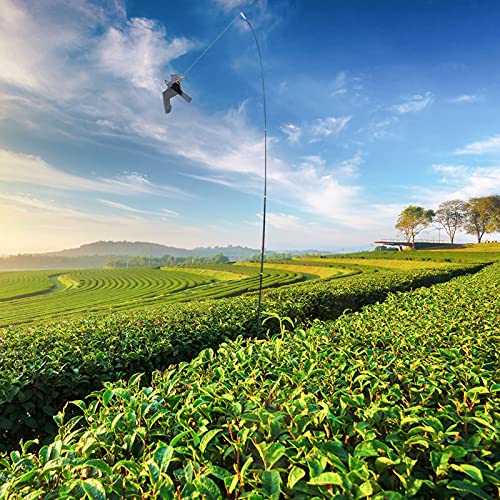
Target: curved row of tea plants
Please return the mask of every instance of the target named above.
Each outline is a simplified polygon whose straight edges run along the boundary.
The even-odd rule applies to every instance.
[[[194,358],[202,349],[217,346],[228,338],[234,338],[243,332],[250,336],[257,335],[257,302],[255,297],[238,297],[230,299],[176,305],[64,321],[50,325],[16,326],[0,330],[0,445],[15,442],[22,437],[44,436],[51,433],[54,427],[51,417],[66,401],[80,397],[101,386],[103,381],[118,379],[140,371],[151,372],[155,369],[163,369],[170,364]],[[279,288],[265,292],[263,306],[265,311],[291,317],[297,324],[304,325],[316,318],[331,319],[339,316],[347,309],[358,310],[364,305],[383,300],[390,291],[401,291],[448,280],[457,275],[477,271],[479,267],[468,266],[459,268],[369,274],[328,281],[324,280]],[[277,323],[267,323],[266,328],[276,331]]]
[[[301,273],[305,275],[308,275],[314,278],[328,278],[345,276],[353,274],[352,270],[341,267],[318,265],[319,266],[309,265],[302,265],[302,263],[293,261],[285,261],[281,262],[271,262],[265,265],[273,269],[291,271]],[[246,262],[241,264],[250,267],[259,267],[261,263],[251,262]],[[237,263],[234,267],[240,267]]]
[[[400,270],[404,270],[426,268],[442,268],[449,264],[445,262],[413,260],[397,259],[378,259],[377,256],[371,255],[369,259],[353,258],[349,258],[342,256],[342,258],[333,256],[331,257],[311,257],[294,259],[295,262],[299,263],[303,260],[309,263],[318,265],[321,263],[334,266],[338,264],[351,265],[362,267],[367,266],[374,267],[380,270],[385,269]]]
[[[162,301],[166,304],[183,302],[196,300],[197,301],[211,299],[216,299],[235,296],[258,290],[260,282],[260,275],[258,271],[247,267],[238,266],[238,270],[242,269],[250,277],[239,280],[228,282],[213,283],[209,285],[188,290],[183,294],[178,294],[169,301]],[[263,274],[263,288],[271,288],[294,284],[304,279],[302,273],[285,270],[266,268]]]
[[[247,277],[247,274],[239,273],[235,270],[230,272],[225,270],[219,269],[200,268],[187,266],[182,266],[182,270],[186,272],[208,276],[220,281],[231,281]],[[168,270],[173,268],[166,267],[162,267],[161,269]]]
[[[498,347],[500,340],[500,267],[496,264],[473,276],[461,277],[444,284],[391,296],[384,302],[326,324],[317,323],[307,331],[284,332],[270,340],[240,339],[226,343],[216,352],[207,349],[191,361],[154,374],[149,388],[140,385],[140,375],[111,385],[75,404],[84,414],[70,420],[62,412],[57,419],[61,424],[57,438],[38,452],[30,452],[28,444],[0,460],[1,495],[12,499],[59,498],[272,498],[364,498],[397,500],[407,498],[498,498],[500,491],[500,363]]]
[[[47,292],[55,288],[56,284],[53,278],[61,272],[51,271],[6,271],[0,273],[0,301],[11,300],[15,298],[25,297]]]
[[[48,318],[55,316],[60,317],[65,315],[106,309],[115,304],[133,304],[140,305],[141,300],[153,297],[163,296],[189,288],[212,282],[214,279],[179,271],[164,272],[156,269],[108,269],[73,271],[62,274],[58,278],[63,287],[53,293],[12,300],[3,303],[0,312],[0,325],[5,325]]]
[[[129,269],[108,269],[73,271],[58,275],[60,289],[52,293],[21,298],[5,301],[0,310],[0,326],[59,318],[84,314],[91,312],[124,310],[135,309],[159,303],[164,304],[230,296],[258,289],[258,275],[253,269],[234,275],[234,281],[219,282],[215,277],[187,271],[182,268],[164,268],[164,270],[145,268],[131,268]],[[263,282],[263,287],[272,287],[302,280],[302,274],[276,270],[266,270]],[[242,273],[250,277],[241,279]],[[39,275],[38,271],[32,274]]]

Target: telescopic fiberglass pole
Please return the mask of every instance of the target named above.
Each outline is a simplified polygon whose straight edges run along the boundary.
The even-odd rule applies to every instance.
[[[253,28],[251,24],[243,12],[240,12],[240,16],[249,26],[253,35],[256,45],[258,53],[261,71],[263,102],[264,141],[264,185],[263,208],[262,240],[260,262],[259,289],[257,317],[257,330],[260,334],[261,326],[261,307],[262,297],[265,244],[266,215],[267,189],[267,123],[266,108],[265,85],[262,57],[259,44]],[[208,51],[229,29],[238,17],[235,17],[213,41],[207,47],[203,52],[191,65],[184,73],[185,76],[205,55]]]
[[[266,213],[267,197],[267,123],[266,108],[265,85],[262,57],[259,44],[253,28],[251,24],[242,11],[240,15],[250,28],[252,32],[256,45],[259,57],[261,72],[263,103],[264,140],[264,184],[263,207],[262,241],[261,246],[259,284],[258,308],[257,313],[257,332],[260,333],[261,327],[261,306],[262,298],[263,276],[264,265],[265,245]]]

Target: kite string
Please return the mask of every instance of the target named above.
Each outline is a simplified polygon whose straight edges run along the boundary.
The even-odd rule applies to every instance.
[[[212,42],[211,44],[206,47],[206,48],[202,53],[189,67],[184,73],[184,75],[188,75],[187,74],[204,56],[213,45],[227,32],[232,25],[238,18],[240,16],[236,16],[226,27]]]

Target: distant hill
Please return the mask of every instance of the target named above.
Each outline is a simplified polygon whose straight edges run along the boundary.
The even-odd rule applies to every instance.
[[[209,247],[199,247],[192,250],[162,245],[157,243],[142,242],[114,241],[100,241],[92,243],[79,246],[81,247],[43,254],[44,255],[62,257],[79,257],[102,256],[119,256],[138,257],[143,256],[160,257],[167,254],[176,257],[200,256],[207,257],[222,253],[228,257],[232,256],[242,258],[249,257],[259,252],[259,250],[241,246]]]
[[[105,266],[109,259],[128,257],[161,257],[165,255],[170,255],[174,257],[191,257],[195,256],[210,257],[222,253],[232,261],[244,260],[259,253],[259,250],[241,246],[209,247],[201,247],[193,249],[186,249],[167,246],[155,243],[144,242],[112,241],[99,241],[93,243],[81,245],[80,247],[53,252],[34,254],[23,254],[0,257],[0,270],[47,269],[63,269],[96,268]]]
[[[65,257],[107,256],[126,256],[130,257],[143,256],[151,256],[158,257],[167,254],[177,256],[184,256],[188,250],[163,245],[155,243],[141,242],[115,241],[99,241],[92,243],[84,244],[77,248],[65,249],[60,251],[45,253],[46,256]]]

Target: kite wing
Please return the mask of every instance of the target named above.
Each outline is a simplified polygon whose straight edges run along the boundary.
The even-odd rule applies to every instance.
[[[179,95],[183,98],[189,103],[193,100],[192,99],[189,95],[184,92],[180,93]]]
[[[170,99],[175,96],[178,95],[172,88],[167,88],[163,93],[163,100],[165,112],[167,114],[171,111],[172,107],[171,102],[170,104]]]

